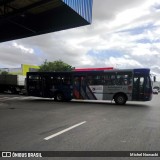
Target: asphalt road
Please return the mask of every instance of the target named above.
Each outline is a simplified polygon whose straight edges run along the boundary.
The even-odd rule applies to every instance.
[[[152,101],[148,102],[127,102],[127,105],[120,106],[110,102],[83,102],[79,101],[65,102],[54,102],[53,100],[12,95],[0,95],[0,150],[3,151],[75,151],[160,151],[160,94],[158,95],[153,95]]]

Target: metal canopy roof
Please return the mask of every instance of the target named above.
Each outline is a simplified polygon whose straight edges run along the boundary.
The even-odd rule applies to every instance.
[[[92,0],[36,0],[0,0],[0,42],[2,42],[16,39],[28,37],[51,32],[58,31],[75,27],[77,27],[85,25],[90,24],[92,15],[91,13],[92,11]]]

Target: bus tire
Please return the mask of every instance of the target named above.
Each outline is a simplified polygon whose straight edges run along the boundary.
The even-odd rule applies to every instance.
[[[125,104],[127,100],[126,96],[123,94],[117,94],[114,99],[114,100],[116,104],[121,105]]]
[[[55,95],[54,100],[60,102],[64,101],[65,99],[63,93],[59,92],[58,91]]]

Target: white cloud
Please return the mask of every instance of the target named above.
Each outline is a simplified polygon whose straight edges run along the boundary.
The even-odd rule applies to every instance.
[[[110,23],[109,26],[110,28],[123,25],[128,24],[135,20],[139,18],[139,15],[143,16],[148,15],[149,15],[150,11],[141,6],[141,7],[134,8],[132,9],[128,9],[120,13],[116,16],[115,20]]]
[[[130,59],[122,58],[118,58],[110,57],[109,61],[115,66],[117,67],[115,68],[140,68],[144,66],[142,65],[138,62],[138,61]]]
[[[30,54],[34,54],[34,52],[32,48],[27,48],[22,45],[18,44],[17,42],[13,42],[12,46],[16,48],[21,50],[22,52],[20,53],[25,53],[28,54],[26,53]]]

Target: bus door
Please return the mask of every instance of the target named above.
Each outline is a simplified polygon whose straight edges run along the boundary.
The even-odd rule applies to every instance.
[[[50,91],[54,88],[54,89],[56,88],[52,87],[56,85],[56,82],[61,86],[61,80],[59,80],[59,84],[58,82],[58,78],[56,79],[55,77],[57,76],[53,77],[49,75],[50,76],[46,76],[42,77],[41,89],[42,97],[46,97],[49,98],[47,97],[51,98],[53,95],[54,94]]]
[[[41,77],[38,75],[29,75],[27,78],[27,91],[29,96],[41,96],[42,95],[41,82],[42,84],[41,80]]]
[[[145,86],[144,88],[145,82],[145,77],[140,75],[135,75],[137,76],[134,76],[133,80],[133,84],[132,99],[135,100],[144,100]]]
[[[43,97],[47,97],[47,78],[46,77],[42,77],[41,86],[41,96]]]

